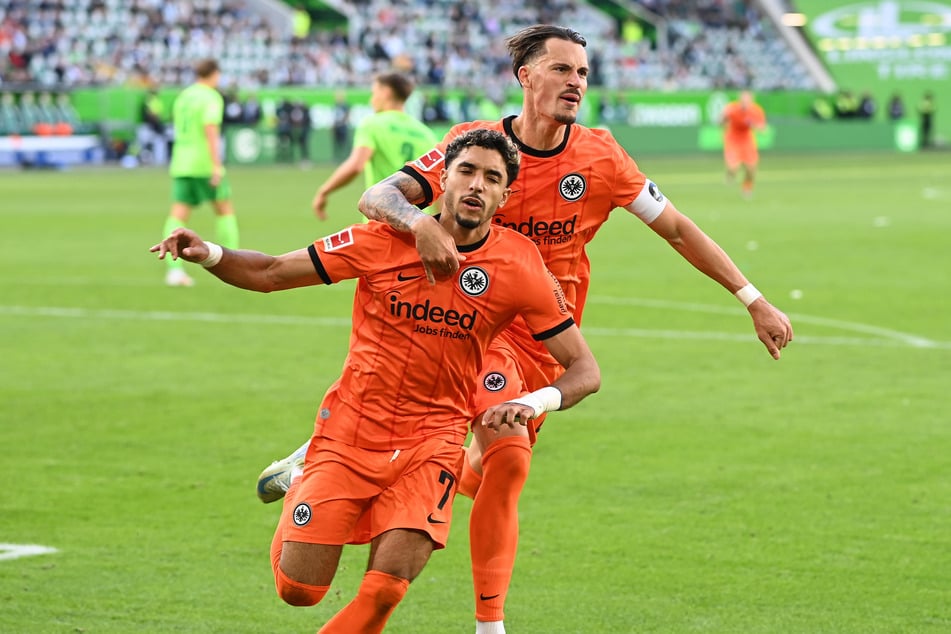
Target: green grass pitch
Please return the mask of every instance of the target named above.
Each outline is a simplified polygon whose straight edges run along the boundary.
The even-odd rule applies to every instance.
[[[753,201],[724,183],[719,157],[643,157],[639,164],[674,202],[725,248],[755,284],[793,319],[797,338],[776,363],[757,340],[742,305],[696,271],[637,220],[618,210],[590,247],[594,278],[583,328],[603,368],[603,390],[571,411],[550,416],[535,451],[532,474],[522,498],[520,552],[506,617],[511,633],[737,634],[934,633],[951,631],[951,201],[951,155],[765,154]],[[216,633],[313,632],[354,595],[365,565],[366,549],[350,548],[324,603],[306,610],[283,605],[274,593],[267,553],[280,505],[260,505],[251,488],[260,469],[307,439],[318,401],[341,367],[346,350],[352,284],[258,295],[225,286],[194,266],[195,288],[164,288],[162,266],[147,249],[158,240],[168,204],[168,178],[159,170],[78,169],[61,173],[0,171],[0,633]],[[290,251],[357,219],[357,183],[334,196],[328,223],[314,220],[308,202],[329,168],[232,169],[243,246],[274,253]],[[470,633],[474,630],[466,538],[470,500],[458,498],[450,547],[436,553],[391,620],[388,633]],[[191,225],[211,237],[211,212],[199,210]],[[56,548],[55,553],[21,557],[23,544]]]

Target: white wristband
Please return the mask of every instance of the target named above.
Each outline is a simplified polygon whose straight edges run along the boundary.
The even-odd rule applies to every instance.
[[[219,263],[223,255],[223,251],[222,247],[215,243],[206,241],[205,244],[209,250],[209,255],[203,260],[197,263],[206,268],[210,268],[213,267]]]
[[[737,291],[734,295],[743,304],[748,307],[756,300],[763,296],[761,292],[752,284],[748,283]]]
[[[533,408],[534,412],[533,417],[536,418],[546,412],[560,409],[562,402],[562,394],[560,390],[552,386],[547,386],[518,398],[512,399],[508,402],[524,405]]]

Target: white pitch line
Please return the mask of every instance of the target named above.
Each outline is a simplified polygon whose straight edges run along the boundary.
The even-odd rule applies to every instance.
[[[0,316],[16,316],[106,320],[178,321],[249,324],[316,326],[350,328],[351,322],[349,318],[225,313],[116,310],[61,307],[0,306]],[[795,344],[846,346],[904,347],[951,350],[951,342],[941,342],[867,325],[802,315],[791,317],[794,322],[808,322],[871,334],[879,337],[848,337],[796,336]],[[595,336],[653,339],[680,339],[748,342],[757,340],[752,332],[744,334],[707,331],[684,331],[599,327],[587,325],[582,329],[586,335]],[[736,308],[629,298],[590,297],[588,302],[619,305],[630,305],[698,312],[745,315],[746,311]]]
[[[298,325],[313,326],[348,327],[352,324],[350,319],[327,317],[294,316],[192,312],[146,311],[53,307],[0,306],[0,315],[31,316],[67,318],[154,321],[181,321],[225,323]]]
[[[795,327],[796,323],[808,323],[876,336],[897,341],[910,347],[927,348],[946,348],[949,342],[939,342],[912,334],[860,323],[800,314],[788,314]],[[699,312],[711,314],[748,315],[747,310],[734,307],[715,306],[703,304],[636,298],[622,298],[599,296],[588,297],[588,303],[612,305],[627,305],[651,308],[671,309],[688,312]],[[794,340],[799,341],[798,337]]]
[[[27,544],[0,543],[0,560],[9,560],[32,556],[55,553],[59,551],[55,548],[41,545]]]

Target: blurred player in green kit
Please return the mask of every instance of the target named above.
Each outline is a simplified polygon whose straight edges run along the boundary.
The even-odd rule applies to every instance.
[[[220,136],[224,104],[223,98],[216,88],[220,78],[220,67],[215,59],[206,59],[197,63],[194,70],[197,79],[174,100],[172,115],[174,130],[174,142],[169,170],[172,181],[172,206],[163,228],[163,238],[169,235],[177,228],[187,226],[192,209],[210,201],[216,215],[215,233],[217,241],[223,246],[233,249],[238,249],[239,236],[238,227],[231,199],[231,188],[223,168]],[[170,286],[192,286],[195,281],[185,272],[182,260],[168,259],[165,283]]]
[[[328,195],[353,181],[360,173],[364,173],[366,189],[397,171],[406,163],[418,157],[432,148],[438,139],[428,127],[405,111],[405,104],[414,91],[414,83],[406,76],[396,72],[377,75],[372,84],[370,104],[375,112],[361,120],[355,131],[351,154],[318,189],[312,202],[312,207],[318,219],[325,220]]]

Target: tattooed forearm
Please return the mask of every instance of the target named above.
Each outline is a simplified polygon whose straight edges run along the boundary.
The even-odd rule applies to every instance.
[[[395,174],[366,190],[359,202],[358,206],[361,212],[370,219],[384,221],[398,231],[409,231],[412,225],[417,219],[425,214],[410,201],[422,199],[422,192],[418,183],[412,178],[403,174]]]
[[[360,206],[367,218],[384,221],[398,231],[409,231],[413,221],[423,214],[421,210],[407,202],[405,197],[399,192],[390,187],[376,186],[365,193],[364,198],[367,202],[366,207]]]

